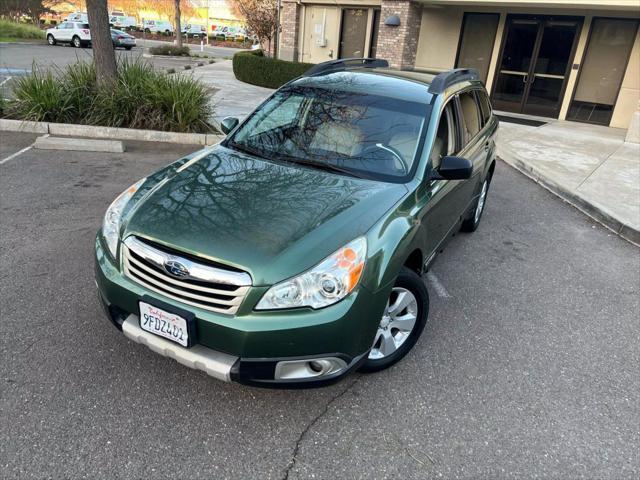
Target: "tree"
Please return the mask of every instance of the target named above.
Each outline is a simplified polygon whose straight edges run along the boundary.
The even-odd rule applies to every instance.
[[[87,0],[87,11],[91,32],[91,38],[93,49],[93,53],[96,70],[96,77],[98,85],[106,86],[111,85],[116,81],[116,59],[110,32],[108,9],[107,8],[107,0]]]
[[[255,35],[261,44],[267,44],[270,52],[271,48],[271,42],[275,34],[278,24],[276,4],[276,0],[232,0],[233,10],[240,16],[244,18],[249,31]]]
[[[181,13],[180,6],[181,0],[175,0],[174,5],[175,20],[175,24],[176,46],[178,47],[182,47],[181,21]]]
[[[6,16],[15,21],[20,20],[21,16],[24,15],[28,16],[34,24],[38,24],[40,19],[44,14],[52,12],[52,8],[62,3],[62,0],[50,0],[46,1],[40,0],[0,0],[0,15]]]

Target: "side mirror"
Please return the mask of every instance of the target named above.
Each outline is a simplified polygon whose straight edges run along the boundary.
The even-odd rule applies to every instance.
[[[222,132],[226,135],[230,132],[238,125],[239,121],[237,118],[233,117],[226,117],[222,120],[221,124],[221,128]]]
[[[433,171],[431,175],[431,179],[461,180],[468,179],[471,177],[473,169],[473,165],[471,161],[462,157],[450,156],[446,156],[442,158],[441,163],[438,169]]]

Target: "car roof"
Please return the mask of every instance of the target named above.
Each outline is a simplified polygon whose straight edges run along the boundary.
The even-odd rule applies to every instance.
[[[291,86],[333,89],[338,88],[343,91],[355,93],[364,93],[383,96],[395,99],[427,104],[431,103],[433,96],[428,90],[428,84],[402,75],[398,75],[396,71],[387,69],[379,69],[363,68],[335,71],[319,75],[305,76],[300,77],[290,83]]]
[[[431,95],[428,100],[420,99],[429,103],[434,95],[442,94],[451,89],[461,89],[471,84],[482,86],[477,70],[462,68],[447,70],[400,70],[389,68],[386,60],[364,59],[347,59],[342,67],[340,60],[328,62],[317,65],[309,71],[309,75],[303,75],[303,78],[316,79],[309,81],[324,84],[335,84],[336,74],[345,84],[356,83],[358,89],[376,86],[381,83],[387,84],[389,89],[395,89],[410,90],[413,95],[426,88]],[[349,66],[347,62],[360,61],[370,62],[369,66]],[[390,79],[385,82],[381,82],[382,78]],[[389,96],[395,96],[399,95],[389,95],[390,91],[385,93]],[[379,64],[373,66],[373,61]],[[421,86],[417,90],[416,85]],[[323,78],[329,80],[318,80]]]

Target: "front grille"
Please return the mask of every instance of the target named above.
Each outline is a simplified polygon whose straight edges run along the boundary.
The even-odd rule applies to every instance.
[[[192,256],[182,255],[165,247],[159,248],[139,238],[131,236],[124,241],[123,252],[123,265],[125,274],[131,279],[148,289],[186,304],[207,310],[232,315],[236,313],[251,285],[251,277],[245,272],[217,267],[198,261]],[[178,277],[171,275],[164,267],[168,261],[178,262],[188,269],[188,274]]]

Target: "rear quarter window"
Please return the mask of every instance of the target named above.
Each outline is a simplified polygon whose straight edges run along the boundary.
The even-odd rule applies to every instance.
[[[482,122],[485,126],[489,121],[491,117],[491,107],[488,96],[486,92],[479,89],[476,93],[478,101],[480,106],[481,114],[483,122]]]

